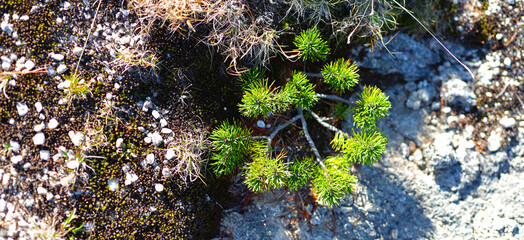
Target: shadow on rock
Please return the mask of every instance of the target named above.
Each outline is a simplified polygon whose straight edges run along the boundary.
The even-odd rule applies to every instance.
[[[362,166],[360,170],[361,175],[360,180],[362,186],[367,186],[365,190],[361,192],[357,198],[356,205],[363,204],[366,206],[357,210],[363,216],[355,222],[349,222],[341,223],[345,232],[352,238],[359,239],[372,239],[376,238],[391,239],[419,239],[425,237],[430,239],[434,231],[434,227],[430,219],[426,217],[420,203],[414,193],[406,189],[399,177],[381,168],[374,167]],[[358,198],[367,198],[360,203]]]

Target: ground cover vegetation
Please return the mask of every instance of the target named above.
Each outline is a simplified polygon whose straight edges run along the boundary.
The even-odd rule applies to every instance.
[[[9,143],[15,129],[19,135],[35,135],[18,125],[6,124],[17,114],[17,102],[49,104],[57,126],[43,130],[48,143],[28,151],[27,155],[38,156],[47,151],[55,153],[53,160],[33,163],[32,170],[47,169],[59,177],[48,181],[61,184],[46,185],[48,190],[63,193],[64,199],[50,203],[38,202],[43,207],[40,214],[50,225],[42,228],[43,236],[101,239],[108,238],[181,238],[210,236],[216,227],[218,205],[208,199],[215,182],[219,182],[209,172],[222,176],[240,172],[250,190],[261,192],[284,187],[295,191],[310,183],[321,205],[334,206],[355,185],[356,179],[351,173],[351,165],[376,163],[388,142],[375,127],[375,122],[386,115],[389,107],[387,97],[377,87],[364,86],[356,103],[336,95],[349,96],[357,86],[359,77],[356,66],[347,59],[330,57],[331,49],[347,50],[345,43],[360,44],[362,40],[383,47],[382,35],[397,26],[397,19],[402,10],[395,1],[379,0],[344,1],[322,0],[260,1],[222,0],[211,1],[128,0],[130,12],[121,12],[114,6],[126,6],[117,0],[105,2],[70,1],[74,7],[65,7],[63,3],[44,4],[41,11],[31,14],[32,3],[25,1],[8,1],[0,5],[2,12],[32,15],[27,24],[20,25],[18,37],[28,43],[20,45],[4,33],[0,34],[0,40],[20,56],[30,51],[36,67],[32,72],[5,71],[0,74],[2,141]],[[118,29],[132,29],[134,45],[103,42],[104,22],[114,22]],[[173,139],[155,145],[152,139],[161,124],[153,111],[163,111]],[[318,131],[307,127],[315,124],[329,130],[332,149],[341,155],[327,156],[319,146],[326,139],[317,137]],[[57,12],[70,10],[63,19],[70,19],[76,26],[55,28]],[[355,131],[348,135],[339,129],[343,119],[351,116],[355,119]],[[58,52],[80,46],[81,52],[67,51],[60,63],[48,57],[50,51]],[[17,159],[10,143],[4,145],[1,157]],[[127,14],[141,24],[131,26],[118,20]],[[21,165],[3,161],[1,167],[23,169]],[[56,74],[39,74],[60,69],[63,63],[69,70]],[[30,146],[31,137],[14,143]],[[267,127],[252,127],[260,119]],[[283,68],[270,63],[283,60]],[[47,214],[54,211],[64,213],[51,217]],[[22,122],[39,117],[27,115]],[[236,81],[227,73],[240,76]],[[151,105],[153,101],[160,102],[160,106]],[[237,118],[223,121],[229,115]],[[320,69],[317,62],[325,63]],[[206,169],[210,157],[211,167]],[[270,81],[266,74],[276,80]]]

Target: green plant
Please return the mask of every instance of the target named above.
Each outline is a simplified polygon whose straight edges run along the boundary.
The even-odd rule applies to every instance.
[[[309,60],[314,62],[319,60],[324,61],[326,58],[330,50],[328,46],[326,41],[321,38],[319,30],[316,28],[312,28],[301,32],[299,36],[295,38],[294,42],[299,52],[299,56],[303,61]]]
[[[65,98],[69,106],[71,104],[72,100],[79,99],[86,99],[88,95],[92,95],[91,91],[90,90],[90,83],[85,81],[84,79],[81,79],[79,75],[72,73],[73,74],[63,76],[63,77],[66,81],[65,80],[64,88]]]
[[[271,82],[257,69],[246,72],[240,78],[244,93],[239,109],[243,117],[260,118],[277,122],[270,129],[270,135],[253,136],[253,131],[246,125],[241,125],[236,122],[232,124],[226,121],[211,133],[211,139],[214,145],[214,152],[212,157],[215,173],[219,176],[231,174],[244,162],[249,159],[244,166],[243,176],[249,189],[256,192],[270,191],[277,188],[286,187],[291,190],[297,190],[309,183],[317,196],[318,202],[329,207],[336,206],[346,193],[351,192],[358,179],[351,174],[351,167],[355,164],[372,164],[379,160],[386,149],[387,140],[376,127],[376,122],[388,114],[387,112],[391,106],[386,95],[379,88],[366,86],[355,103],[334,95],[323,94],[315,92],[315,85],[309,82],[308,75],[320,76],[335,91],[351,90],[358,82],[358,69],[347,61],[340,59],[324,66],[321,75],[293,71],[292,77],[279,86]],[[274,138],[286,128],[290,127],[300,119],[303,134],[314,156],[295,157],[293,161],[287,154],[284,147],[274,142]],[[337,106],[337,117],[344,117],[346,110],[350,108],[356,123],[351,135],[340,130],[316,114],[315,107],[320,99],[334,100],[347,106]],[[302,60],[322,60],[329,52],[327,46],[315,29],[301,32],[295,39],[299,51]],[[322,157],[309,132],[306,114],[312,117],[316,122],[334,133],[332,149],[341,153],[335,156]],[[316,44],[303,44],[314,41]],[[300,144],[296,140],[293,144]]]

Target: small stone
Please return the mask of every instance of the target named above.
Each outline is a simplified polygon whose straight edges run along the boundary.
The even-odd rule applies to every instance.
[[[11,159],[10,159],[13,164],[17,164],[23,160],[23,156],[21,155],[15,155],[17,156],[12,156]]]
[[[55,118],[53,118],[49,121],[48,126],[48,128],[51,129],[56,129],[54,128],[58,127],[59,123],[58,122]]]
[[[145,137],[144,140],[145,143],[150,144],[152,140],[151,139],[150,137]]]
[[[73,48],[72,52],[75,54],[80,55],[82,51],[82,48],[80,47],[77,47]]]
[[[25,21],[29,20],[29,16],[28,15],[24,15],[19,18],[20,20]]]
[[[145,163],[148,164],[152,165],[155,161],[155,155],[151,153],[152,154],[148,154],[146,157],[146,159]]]
[[[24,65],[27,70],[31,70],[35,67],[35,63],[33,61],[29,60],[25,62],[25,65]]]
[[[71,4],[70,3],[66,1],[66,2],[63,3],[63,10],[68,10],[72,8]]]
[[[4,199],[0,199],[0,212],[5,212],[7,210],[6,203]]]
[[[48,193],[47,189],[46,189],[42,187],[38,187],[37,189],[37,193],[40,195],[46,195]]]
[[[149,96],[143,104],[142,107],[142,111],[146,112],[150,110],[149,109],[153,108],[153,103],[151,102]]]
[[[123,142],[123,138],[118,138],[116,142],[116,148],[120,148],[122,146]]]
[[[70,138],[75,146],[79,146],[83,143],[84,139],[84,134],[80,132],[75,132],[71,130],[71,131],[68,132],[68,134]]]
[[[39,119],[43,121],[44,119],[45,121],[45,115],[42,113],[40,113],[38,117]]]
[[[155,184],[155,190],[158,192],[162,192],[164,190],[164,186],[161,184]]]
[[[125,174],[127,175],[126,176],[125,185],[129,185],[134,182],[138,180],[138,176],[135,173],[129,172]]]
[[[2,63],[1,65],[3,70],[6,71],[10,70],[11,66],[12,65],[8,62],[2,62]]]
[[[50,157],[50,151],[48,150],[40,150],[40,158],[43,160],[48,160]]]
[[[11,120],[10,118],[8,122],[10,125],[14,125],[15,123],[15,119],[11,118]]]
[[[19,116],[24,116],[28,113],[29,109],[27,105],[25,103],[19,102],[16,105],[16,106]]]
[[[164,127],[168,125],[167,121],[163,118],[160,120],[160,123],[161,127]]]
[[[9,173],[5,173],[2,178],[2,183],[4,186],[8,185],[10,179],[10,175]]]
[[[18,152],[20,148],[20,144],[18,142],[14,141],[10,141],[9,143],[10,147],[10,151],[11,150],[14,152]]]
[[[258,120],[256,124],[257,126],[257,127],[261,128],[265,128],[265,122],[261,120]]]
[[[162,128],[161,131],[161,133],[168,134],[172,133],[173,131],[171,129],[167,128]]]
[[[114,88],[118,90],[119,88],[120,90],[120,84],[119,83],[115,83],[114,86]]]
[[[48,66],[47,71],[47,75],[52,76],[54,76],[56,73],[55,69],[51,66]]]
[[[495,152],[499,150],[501,146],[501,141],[502,139],[499,133],[493,133],[487,138],[488,145],[487,147],[490,152]]]
[[[61,64],[57,67],[56,72],[58,74],[62,74],[66,72],[67,70],[67,66],[65,64]]]
[[[152,144],[156,147],[157,147],[162,143],[163,139],[161,135],[157,132],[154,132],[151,137]]]
[[[512,62],[510,58],[508,57],[506,57],[503,62],[505,66],[506,65],[508,67],[510,67]]]
[[[170,177],[171,175],[171,170],[169,168],[165,167],[162,169],[162,175],[165,177]]]
[[[33,137],[33,141],[35,145],[43,145],[45,142],[45,134],[43,133],[38,133]]]
[[[40,124],[35,125],[33,129],[35,132],[40,132],[45,128],[45,124],[44,123],[40,123]]]
[[[72,169],[77,169],[79,166],[79,161],[75,159],[75,160],[70,161],[66,164],[67,168]]]
[[[41,111],[43,108],[41,102],[36,102],[34,105],[36,109],[37,112],[41,112]]]
[[[50,57],[56,61],[62,61],[64,59],[64,55],[60,54],[51,53],[50,56]]]
[[[106,182],[108,183],[108,187],[110,191],[116,191],[118,188],[118,180],[112,179],[110,179]]]
[[[514,118],[510,118],[506,116],[504,116],[501,120],[500,118],[499,124],[500,122],[501,126],[507,129],[512,128],[516,126],[516,120]]]
[[[160,113],[156,110],[154,110],[153,109],[152,114],[155,119],[158,119],[160,117]]]
[[[175,153],[172,149],[168,149],[166,152],[165,156],[167,160],[171,160],[174,156],[175,158]]]
[[[106,95],[106,99],[109,100],[111,100],[113,96],[112,94],[108,92]]]

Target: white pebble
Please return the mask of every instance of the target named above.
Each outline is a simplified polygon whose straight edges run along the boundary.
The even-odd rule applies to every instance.
[[[114,88],[118,90],[120,88],[120,84],[116,83],[114,84]]]
[[[500,122],[501,126],[507,129],[516,126],[516,120],[514,118],[510,118],[506,116],[504,116],[501,120],[500,118],[499,124]]]
[[[509,66],[507,67],[511,66],[512,61],[511,60],[509,57],[506,57],[504,60],[504,65]]]
[[[110,191],[116,191],[118,188],[118,180],[111,179],[107,181],[108,185]]]
[[[31,163],[26,163],[22,166],[24,170],[28,170],[31,166]]]
[[[48,193],[47,189],[46,189],[42,187],[38,187],[37,189],[37,193],[40,195],[46,195]]]
[[[50,53],[50,57],[56,61],[62,61],[64,59],[64,55],[60,54]]]
[[[45,134],[43,133],[38,133],[33,137],[33,141],[35,145],[43,145],[45,142]]]
[[[31,70],[35,67],[35,63],[33,61],[29,60],[25,62],[25,65],[24,65],[27,70]]]
[[[155,184],[155,190],[158,192],[162,192],[164,190],[164,186],[161,184]]]
[[[45,128],[45,124],[44,123],[40,123],[40,124],[35,125],[33,129],[35,132],[40,132]]]
[[[40,113],[38,118],[43,121],[44,119],[45,121],[45,115],[42,113]]]
[[[11,159],[10,159],[13,164],[17,164],[23,160],[23,156],[21,155],[15,155],[17,156],[12,156]]]
[[[5,173],[2,178],[2,183],[4,186],[8,185],[10,179],[10,175],[9,173]]]
[[[171,172],[169,168],[165,167],[162,169],[162,175],[165,177],[169,177],[171,176]]]
[[[71,83],[69,80],[66,80],[62,82],[57,85],[57,88],[60,89],[60,90],[69,88]]]
[[[36,109],[37,112],[40,112],[43,108],[41,102],[36,102],[34,105]]]
[[[11,66],[12,65],[8,62],[2,62],[1,66],[4,71],[6,71],[10,70]]]
[[[122,146],[123,142],[123,138],[118,138],[116,141],[116,148],[120,148]]]
[[[10,147],[10,151],[11,150],[14,152],[18,152],[20,148],[20,144],[18,142],[14,141],[10,141],[9,143]]]
[[[153,109],[152,114],[155,119],[158,119],[160,117],[160,113],[156,110],[154,110]]]
[[[50,151],[48,150],[40,150],[40,158],[43,160],[48,160],[50,157]]]
[[[126,176],[125,185],[129,185],[134,182],[138,180],[138,176],[135,173],[129,172],[125,174],[127,175]]]
[[[54,128],[58,127],[59,123],[58,122],[55,118],[53,118],[49,121],[48,126],[48,128],[51,129],[56,129]]]
[[[163,139],[161,135],[159,134],[161,133],[155,132],[154,132],[151,137],[152,144],[157,147],[158,146],[162,143]]]
[[[6,205],[7,205],[4,199],[0,199],[0,212],[5,212],[7,209]]]
[[[112,94],[108,92],[106,95],[106,99],[109,100],[111,100],[113,96]]]
[[[162,128],[161,131],[161,133],[168,134],[172,133],[173,131],[171,129],[167,128]]]
[[[501,146],[501,139],[502,141],[500,134],[497,133],[493,134],[493,133],[487,138],[488,145],[487,147],[490,152],[495,152],[499,150]]]
[[[19,102],[18,102],[16,106],[19,116],[24,116],[28,113],[29,109],[27,105],[25,103]]]
[[[29,16],[28,15],[24,15],[19,18],[20,20],[25,21],[29,20]]]
[[[171,160],[174,156],[175,158],[175,153],[172,149],[168,149],[166,152],[165,156],[167,160]]]
[[[155,155],[151,153],[147,155],[146,158],[146,163],[149,164],[153,164],[155,161]]]
[[[79,146],[83,143],[84,139],[84,134],[81,132],[75,132],[71,130],[71,131],[68,132],[68,134],[71,140],[75,146]]]
[[[77,169],[79,166],[79,161],[75,159],[75,160],[70,161],[66,164],[67,168],[72,169]]]
[[[167,121],[163,118],[160,120],[160,123],[161,127],[164,127],[168,125]]]
[[[66,72],[67,70],[67,66],[64,64],[60,64],[57,68],[56,70],[57,74],[62,74]]]
[[[11,118],[11,120],[10,118],[8,122],[10,125],[14,125],[15,123],[15,119]]]

